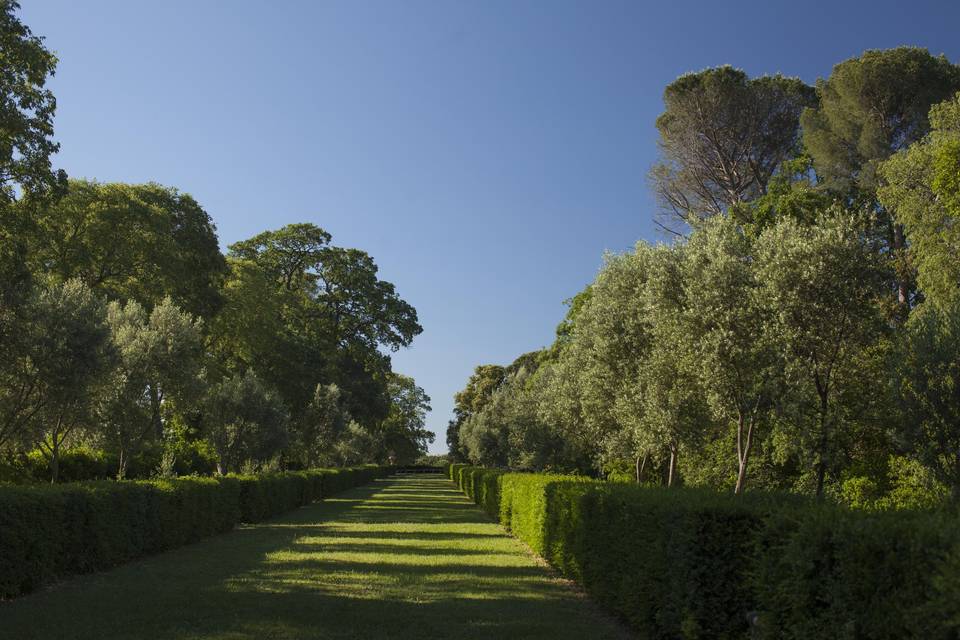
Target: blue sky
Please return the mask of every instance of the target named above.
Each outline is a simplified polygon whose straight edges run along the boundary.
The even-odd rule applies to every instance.
[[[595,277],[605,251],[623,251],[640,239],[657,240],[651,220],[655,207],[645,176],[656,155],[655,117],[660,113],[662,88],[681,73],[727,63],[756,74],[781,72],[811,81],[828,74],[833,64],[868,49],[918,44],[960,63],[960,1],[782,2],[444,1],[243,2],[239,1],[23,0],[22,18],[62,58],[52,86],[59,101],[55,136],[63,145],[56,164],[73,176],[128,182],[157,181],[193,194],[215,220],[223,246],[269,228],[311,221],[333,233],[335,245],[360,247],[373,255],[386,278],[417,308],[425,331],[410,348],[394,355],[394,369],[414,376],[434,400],[430,424],[438,437],[431,450],[445,451],[444,433],[454,395],[478,363],[508,363],[518,354],[549,344],[568,299]]]

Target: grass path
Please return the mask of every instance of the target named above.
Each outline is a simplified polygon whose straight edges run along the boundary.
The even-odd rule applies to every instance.
[[[75,578],[51,589],[0,605],[0,639],[92,639],[208,640],[366,638],[454,639],[483,638],[603,639],[624,637],[623,632],[595,610],[594,606],[539,564],[524,548],[457,491],[449,480],[439,477],[417,476],[380,480],[276,519],[98,574]]]

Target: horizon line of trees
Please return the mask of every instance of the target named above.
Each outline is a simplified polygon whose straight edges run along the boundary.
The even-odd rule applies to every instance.
[[[639,482],[709,486],[741,493],[749,487],[788,490],[870,507],[919,506],[960,498],[960,67],[919,47],[867,51],[838,65],[814,87],[781,75],[752,78],[728,65],[682,76],[665,88],[663,113],[657,120],[660,156],[649,177],[663,207],[656,221],[671,240],[656,245],[640,241],[632,252],[608,256],[596,280],[572,299],[553,346],[523,355],[509,366],[480,365],[458,395],[446,438],[452,457],[488,466],[627,476]]]
[[[330,234],[312,223],[291,224],[233,244],[222,255],[212,219],[191,196],[158,184],[122,184],[70,179],[50,161],[60,146],[53,139],[54,96],[45,84],[55,71],[57,59],[17,16],[17,2],[0,3],[0,95],[4,106],[0,111],[0,460],[8,470],[37,451],[47,460],[54,483],[64,450],[83,447],[111,453],[116,459],[116,478],[125,478],[131,462],[148,449],[159,451],[163,468],[170,472],[177,456],[200,455],[214,462],[217,472],[415,460],[435,437],[424,427],[430,399],[412,378],[392,371],[389,353],[407,346],[422,330],[415,311],[379,273],[373,258],[361,250],[334,246]]]

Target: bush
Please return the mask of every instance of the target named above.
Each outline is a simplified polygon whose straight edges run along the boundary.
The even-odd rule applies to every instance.
[[[451,478],[489,512],[492,493],[486,487],[498,486],[500,522],[568,577],[579,582],[597,602],[623,619],[643,638],[904,638],[957,639],[960,628],[960,553],[957,514],[944,511],[867,512],[810,502],[796,496],[757,492],[739,497],[707,490],[651,488],[558,475],[505,473],[451,464]]]
[[[256,522],[387,474],[387,467],[368,466],[344,469],[326,469],[257,476],[230,476],[223,478],[186,478],[145,481],[101,481],[39,486],[0,486],[0,599],[18,596],[60,577],[104,569],[138,557],[186,544],[232,529],[238,522]]]
[[[499,470],[472,466],[464,464],[449,465],[448,473],[462,491],[491,516],[495,519],[499,519],[500,503],[500,479],[504,472]]]

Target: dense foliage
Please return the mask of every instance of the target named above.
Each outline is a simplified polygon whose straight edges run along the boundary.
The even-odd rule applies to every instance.
[[[927,506],[960,496],[960,343],[957,339],[960,176],[960,67],[923,49],[905,47],[866,53],[840,64],[814,89],[782,76],[753,78],[726,66],[683,76],[664,90],[665,113],[658,119],[662,158],[650,175],[665,204],[669,243],[638,243],[633,251],[609,256],[597,278],[573,299],[552,346],[520,356],[511,366],[480,365],[459,395],[447,435],[452,459],[492,467],[580,473],[654,484],[699,486],[743,492],[751,487],[810,494],[868,508]]]
[[[0,1],[0,364],[0,481],[60,480],[64,459],[70,480],[102,478],[105,462],[117,478],[269,470],[366,463],[414,462],[434,438],[424,425],[430,399],[412,379],[392,371],[389,352],[408,346],[421,329],[415,309],[381,278],[373,258],[361,250],[334,246],[331,235],[314,224],[293,224],[232,244],[223,255],[212,218],[192,196],[161,184],[125,184],[72,179],[52,168],[54,97],[45,84],[57,65],[55,56],[17,18],[17,2]],[[47,473],[37,470],[38,457],[46,461]]]
[[[458,464],[449,466],[450,477],[481,506],[568,577],[580,583],[597,602],[623,619],[642,638],[667,638],[953,638],[959,629],[958,606],[956,516],[942,512],[905,511],[873,513],[817,503],[782,494],[757,492],[739,498],[703,489],[669,490],[558,475],[513,473]]]

